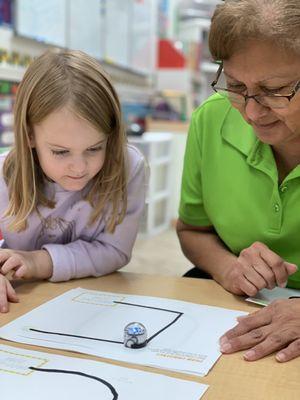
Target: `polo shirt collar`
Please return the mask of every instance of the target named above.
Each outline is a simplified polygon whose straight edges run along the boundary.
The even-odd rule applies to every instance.
[[[246,158],[247,163],[253,167],[264,172],[275,180],[278,180],[278,175],[273,153],[270,146],[261,142],[256,136],[251,126],[246,122],[238,111],[232,107],[230,107],[224,120],[221,129],[221,135],[225,141],[242,153]]]
[[[245,155],[247,163],[253,167],[260,170],[270,176],[274,181],[278,182],[278,173],[273,153],[270,145],[261,142],[256,136],[251,126],[246,122],[238,111],[234,107],[229,107],[221,127],[221,135],[225,141]],[[293,169],[283,181],[288,181],[300,177],[300,165],[299,165]]]
[[[225,141],[226,141],[246,156],[248,156],[250,153],[257,140],[257,139],[253,131],[252,127],[248,124],[246,122],[238,111],[232,107],[230,107],[227,112],[222,124],[221,129],[221,135]]]

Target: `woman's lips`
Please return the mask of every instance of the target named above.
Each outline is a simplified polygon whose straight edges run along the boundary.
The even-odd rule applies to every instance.
[[[276,121],[266,124],[260,124],[253,122],[252,121],[252,125],[254,128],[268,130],[266,129],[271,129],[275,126],[280,122],[280,120],[276,120]]]

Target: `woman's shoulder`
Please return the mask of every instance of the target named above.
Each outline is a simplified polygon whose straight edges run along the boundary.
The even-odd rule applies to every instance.
[[[233,107],[227,98],[223,97],[218,94],[214,94],[207,99],[198,107],[193,111],[192,118],[192,126],[198,127],[207,128],[211,131],[211,129],[218,130],[223,130],[227,125],[231,130],[233,125],[238,129],[243,129],[249,125],[246,122],[239,111]]]
[[[224,117],[226,115],[232,110],[232,106],[228,100],[218,94],[214,94],[209,97],[203,102],[193,111],[192,116],[194,119],[200,117],[207,116],[208,118],[222,116]]]

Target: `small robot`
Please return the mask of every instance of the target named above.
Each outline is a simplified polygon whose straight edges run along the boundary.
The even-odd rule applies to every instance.
[[[147,332],[145,327],[142,323],[136,322],[132,322],[128,324],[127,324],[124,329],[124,346],[130,348],[136,349],[144,347],[147,345]]]

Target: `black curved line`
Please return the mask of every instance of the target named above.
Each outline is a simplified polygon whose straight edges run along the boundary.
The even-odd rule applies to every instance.
[[[83,373],[84,372],[66,370],[52,369],[38,368],[34,367],[30,367],[28,368],[35,371],[44,372],[55,373],[59,373],[72,374],[88,378],[95,380],[103,384],[109,389],[113,396],[112,400],[117,400],[119,396],[117,392],[113,386],[108,382],[103,379],[96,377],[95,376]]]

